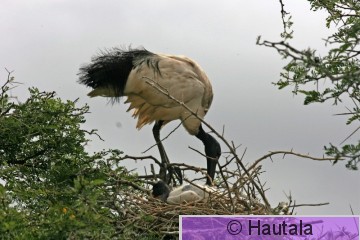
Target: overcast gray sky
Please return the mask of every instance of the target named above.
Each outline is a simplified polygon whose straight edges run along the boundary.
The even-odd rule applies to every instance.
[[[291,89],[280,91],[270,83],[277,81],[282,67],[285,63],[274,50],[255,45],[257,35],[269,40],[280,40],[279,34],[282,30],[279,1],[275,0],[229,1],[199,0],[126,0],[90,1],[2,0],[0,4],[0,47],[1,51],[0,66],[0,78],[5,79],[7,74],[3,67],[13,71],[17,81],[25,83],[12,92],[27,97],[27,87],[36,86],[41,90],[56,91],[61,98],[73,100],[80,97],[80,104],[89,103],[91,110],[84,128],[97,129],[106,142],[95,140],[89,145],[89,152],[116,147],[130,155],[138,155],[154,143],[150,125],[138,132],[135,128],[136,123],[126,111],[127,107],[123,104],[110,105],[103,98],[89,99],[86,95],[90,90],[76,83],[78,68],[100,49],[118,46],[143,46],[153,52],[185,55],[197,61],[207,73],[212,82],[215,96],[206,120],[220,131],[225,124],[225,138],[243,146],[238,151],[246,150],[245,161],[251,162],[272,150],[289,150],[321,157],[323,153],[323,146],[330,142],[338,144],[355,129],[345,125],[346,119],[332,115],[344,111],[344,105],[335,108],[328,104],[302,106],[302,97],[292,95]],[[269,188],[267,195],[273,205],[286,199],[284,192],[291,193],[297,203],[313,203],[330,202],[329,206],[298,208],[297,214],[350,214],[350,204],[356,214],[360,214],[360,188],[359,173],[346,170],[343,163],[335,165],[325,162],[318,162],[288,156],[284,160],[280,157],[264,162],[262,177]],[[323,40],[331,31],[325,28],[325,13],[311,12],[306,0],[288,1],[284,5],[293,15],[295,34],[292,43],[300,48],[307,47],[318,48],[320,53],[326,51]],[[187,146],[203,150],[202,143],[181,128],[163,143],[171,160],[206,167],[206,161]],[[143,170],[144,164],[129,162],[125,165],[130,169]],[[173,129],[178,123],[173,123],[164,128],[163,136]],[[158,149],[154,148],[147,153],[158,157]],[[359,138],[358,134],[349,140],[354,142]]]

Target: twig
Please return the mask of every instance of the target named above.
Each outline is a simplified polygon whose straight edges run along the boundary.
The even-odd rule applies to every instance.
[[[188,146],[188,148],[196,152],[202,156],[204,157],[208,157],[207,156],[198,150],[190,146]]]
[[[360,128],[360,125],[359,127],[355,129],[352,133],[341,142],[340,145],[342,144],[355,134]]]
[[[137,160],[143,160],[150,159],[154,161],[154,162],[160,166],[161,166],[161,162],[156,158],[151,155],[145,156],[135,156],[125,155],[124,157],[116,158],[115,159],[120,161],[122,160],[131,159],[136,161]]]
[[[279,0],[281,7],[281,12],[282,20],[284,31],[285,33],[286,31],[286,25],[285,16],[288,14],[290,14],[284,10],[284,6],[285,6],[282,0]]]
[[[164,141],[179,128],[183,122],[182,120],[181,123],[178,124],[170,133],[160,140],[162,142]],[[153,147],[157,146],[157,143],[156,143],[152,145],[151,146],[142,152],[142,154],[146,153],[147,152],[153,148]]]
[[[319,161],[334,161],[337,159],[333,158],[323,158],[313,157],[309,155],[305,155],[303,154],[297,153],[290,151],[273,151],[261,157],[254,162],[248,169],[248,171],[250,171],[255,167],[262,161],[268,158],[271,158],[273,155],[282,154],[284,158],[286,155],[292,155],[303,158]],[[337,160],[345,160],[341,158]]]
[[[229,186],[228,182],[225,177],[221,167],[220,166],[219,162],[216,164],[218,164],[220,171],[220,173],[226,186],[228,194],[229,199],[232,206],[233,211],[235,211],[235,207],[233,199],[231,195],[230,187]]]
[[[116,181],[119,183],[128,185],[134,188],[135,189],[140,190],[149,194],[150,194],[150,190],[142,187],[138,185],[133,182],[122,179],[117,179]]]
[[[316,206],[320,206],[329,205],[329,203],[327,202],[325,203],[311,204],[299,204],[289,205],[289,207],[293,207],[295,208],[300,207],[304,207],[313,206],[311,207]]]

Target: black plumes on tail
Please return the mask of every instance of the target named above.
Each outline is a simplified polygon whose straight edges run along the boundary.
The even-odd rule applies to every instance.
[[[100,88],[110,88],[115,94],[117,98],[123,96],[124,89],[130,72],[134,68],[141,63],[145,61],[149,64],[151,57],[156,55],[144,49],[136,49],[124,50],[117,48],[111,49],[100,52],[97,56],[92,57],[91,63],[85,65],[80,68],[79,77],[79,83],[80,83],[93,88],[93,89]]]

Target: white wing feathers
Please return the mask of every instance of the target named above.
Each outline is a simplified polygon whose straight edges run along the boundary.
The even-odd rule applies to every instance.
[[[126,103],[130,103],[129,110],[133,110],[133,116],[138,119],[137,127],[139,129],[145,125],[157,120],[162,120],[168,122],[177,119],[183,120],[185,128],[192,134],[196,134],[200,123],[199,119],[188,119],[190,115],[187,111],[176,102],[165,95],[148,83],[152,81],[162,89],[169,93],[172,97],[185,104],[201,118],[205,116],[207,109],[211,106],[212,94],[211,85],[205,74],[196,63],[186,58],[182,59],[179,57],[171,57],[163,55],[159,55],[158,67],[160,71],[156,71],[145,63],[139,65],[130,72],[124,91],[124,95],[128,97]]]

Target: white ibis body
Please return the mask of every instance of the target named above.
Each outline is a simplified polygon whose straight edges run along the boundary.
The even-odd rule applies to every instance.
[[[102,52],[98,55],[92,58],[91,63],[85,65],[80,68],[79,78],[79,82],[94,89],[87,95],[91,97],[109,97],[116,100],[123,96],[127,97],[126,103],[130,104],[128,111],[133,109],[133,116],[138,119],[136,127],[139,129],[145,125],[155,122],[153,129],[153,134],[159,149],[161,159],[163,164],[170,164],[167,155],[160,139],[160,129],[170,121],[179,119],[189,134],[195,136],[202,141],[205,147],[205,154],[207,157],[207,171],[210,178],[207,179],[207,184],[211,184],[215,174],[216,165],[221,153],[220,145],[214,137],[204,131],[201,124],[201,119],[205,116],[211,105],[213,97],[213,93],[211,84],[205,73],[196,62],[186,57],[152,53],[144,49],[123,50],[115,48],[108,51]],[[183,103],[198,115],[195,116],[180,104],[161,92],[153,86],[149,84],[150,81],[165,90],[170,96]],[[165,179],[166,174],[160,172],[160,178]]]

